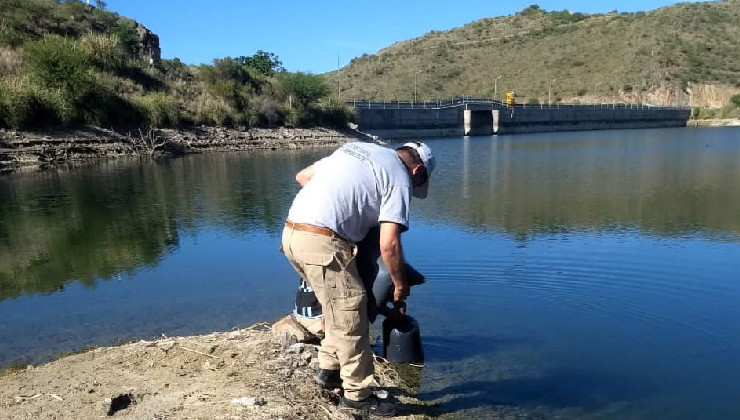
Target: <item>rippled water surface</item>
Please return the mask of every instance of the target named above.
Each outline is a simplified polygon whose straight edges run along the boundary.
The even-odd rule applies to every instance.
[[[440,402],[440,412],[453,412],[465,417],[520,416],[524,418],[611,419],[740,419],[740,129],[725,128],[610,131],[429,140],[440,162],[428,200],[412,202],[412,227],[403,237],[407,259],[428,278],[428,284],[413,289],[408,308],[421,325],[427,361],[421,384],[422,397]],[[115,161],[82,168],[0,176],[0,365],[43,361],[61,352],[130,339],[221,330],[279,317],[291,309],[297,278],[277,249],[282,223],[296,189],[294,173],[329,151],[305,151],[258,154],[212,154],[157,162]]]

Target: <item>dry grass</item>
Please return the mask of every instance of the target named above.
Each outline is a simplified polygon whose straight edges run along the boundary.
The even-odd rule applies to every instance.
[[[18,50],[16,50],[2,46],[0,46],[0,77],[4,77],[8,75],[14,74],[24,63],[22,55]]]
[[[88,33],[79,39],[78,44],[81,49],[89,58],[93,63],[102,68],[108,70],[118,70],[125,63],[126,55],[118,38],[114,35],[92,33]]]

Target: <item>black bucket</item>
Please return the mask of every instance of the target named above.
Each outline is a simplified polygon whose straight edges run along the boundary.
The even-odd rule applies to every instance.
[[[410,363],[419,364],[424,362],[424,357],[418,322],[410,316],[406,315],[401,320],[393,320],[387,317],[383,322],[383,354],[386,359],[394,363]]]

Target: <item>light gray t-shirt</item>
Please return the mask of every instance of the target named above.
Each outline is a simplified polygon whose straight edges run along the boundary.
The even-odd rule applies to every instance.
[[[330,228],[339,235],[353,242],[359,242],[366,234],[369,229],[381,222],[394,222],[408,229],[409,206],[412,188],[411,180],[402,161],[394,150],[370,143],[353,142],[344,145],[329,156],[320,160],[314,164],[314,173],[311,179],[296,196],[288,215],[288,219],[296,223],[303,223]]]

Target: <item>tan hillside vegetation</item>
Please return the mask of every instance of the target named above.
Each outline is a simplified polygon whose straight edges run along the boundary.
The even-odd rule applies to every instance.
[[[79,0],[0,0],[0,128],[24,129],[64,126],[68,127],[95,126],[124,130],[132,127],[227,126],[236,125],[250,128],[279,127],[345,127],[352,110],[332,99],[330,88],[320,76],[307,73],[286,71],[275,54],[260,50],[250,56],[214,58],[211,64],[189,65],[177,59],[161,59],[158,36],[133,20],[108,11],[104,1],[96,1],[93,6]]]
[[[332,86],[341,85],[342,99],[401,100],[430,100],[460,96],[501,97],[505,91],[515,90],[520,102],[548,102],[548,94],[553,102],[591,102],[632,101],[685,106],[725,106],[732,96],[740,92],[740,0],[723,0],[703,3],[679,4],[649,12],[592,14],[563,11],[549,12],[533,5],[511,16],[481,19],[461,27],[446,31],[434,31],[415,39],[396,43],[373,54],[357,58],[339,71],[325,75]]]

